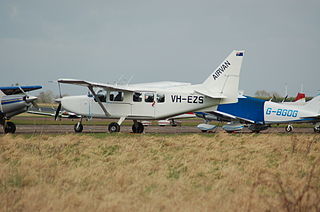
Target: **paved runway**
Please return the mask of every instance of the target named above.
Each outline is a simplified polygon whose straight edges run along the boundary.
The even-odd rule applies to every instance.
[[[73,125],[17,125],[16,134],[57,134],[74,133]],[[175,127],[169,126],[146,126],[144,132],[144,133],[149,134],[157,133],[164,134],[174,134],[178,133],[182,134],[193,133],[201,133],[201,131],[195,127],[187,126],[179,126]],[[82,133],[108,133],[107,126],[96,126],[84,125],[84,129]],[[312,127],[308,128],[299,128],[295,127],[292,133],[314,133]],[[284,128],[278,128],[270,128],[267,130],[260,132],[263,133],[286,133]],[[121,132],[126,133],[132,133],[131,126],[121,126]],[[251,131],[245,128],[243,130],[237,133],[250,133]],[[220,127],[215,132],[223,131]],[[3,134],[3,130],[1,129],[1,130]]]

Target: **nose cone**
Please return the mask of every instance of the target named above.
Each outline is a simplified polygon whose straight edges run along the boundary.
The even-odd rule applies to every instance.
[[[61,102],[62,107],[68,111],[78,114],[82,115],[86,115],[86,114],[88,110],[85,104],[87,102],[88,98],[87,96],[68,96],[60,99],[60,104]]]
[[[31,103],[39,98],[35,97],[36,96],[27,96],[26,95],[25,100],[27,103]]]

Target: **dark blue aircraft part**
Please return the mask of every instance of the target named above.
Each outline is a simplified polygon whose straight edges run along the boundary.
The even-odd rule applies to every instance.
[[[251,120],[258,124],[264,124],[264,106],[265,100],[263,100],[247,96],[244,97],[246,98],[238,98],[238,102],[237,103],[227,104],[223,104],[218,106],[218,111],[230,114],[237,117]]]

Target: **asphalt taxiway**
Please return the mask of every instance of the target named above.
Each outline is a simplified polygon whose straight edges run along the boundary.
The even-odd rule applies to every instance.
[[[75,133],[72,125],[17,125],[16,134],[58,134]],[[174,127],[170,126],[161,126],[153,125],[151,126],[146,126],[144,132],[144,133],[149,134],[178,134],[197,133],[201,133],[201,131],[195,127],[191,126],[178,126]],[[84,125],[84,129],[82,133],[108,133],[108,126],[102,126]],[[261,132],[262,133],[286,133],[283,127],[273,127]],[[312,127],[308,128],[303,128],[295,127],[292,133],[314,133]],[[126,126],[121,126],[121,133],[132,133],[131,126]],[[245,128],[241,131],[236,133],[250,133],[251,131]],[[219,128],[212,132],[217,132],[222,131],[224,132],[222,128]],[[3,134],[3,130],[1,129],[1,130]]]

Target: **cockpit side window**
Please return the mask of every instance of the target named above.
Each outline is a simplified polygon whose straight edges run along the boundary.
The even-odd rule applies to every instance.
[[[109,100],[112,101],[123,101],[123,92],[115,91],[111,91],[109,96]]]
[[[165,101],[165,94],[160,94],[162,93],[159,94],[158,92],[157,97],[157,102],[160,103],[164,103]]]
[[[134,92],[133,95],[133,102],[141,102],[142,100],[142,93],[138,92]]]
[[[101,102],[106,102],[107,96],[107,92],[104,90],[99,90],[97,93],[97,99],[98,97]],[[94,100],[97,102],[97,101],[95,98]]]
[[[154,93],[145,93],[145,102],[151,103],[149,102],[154,102]]]

